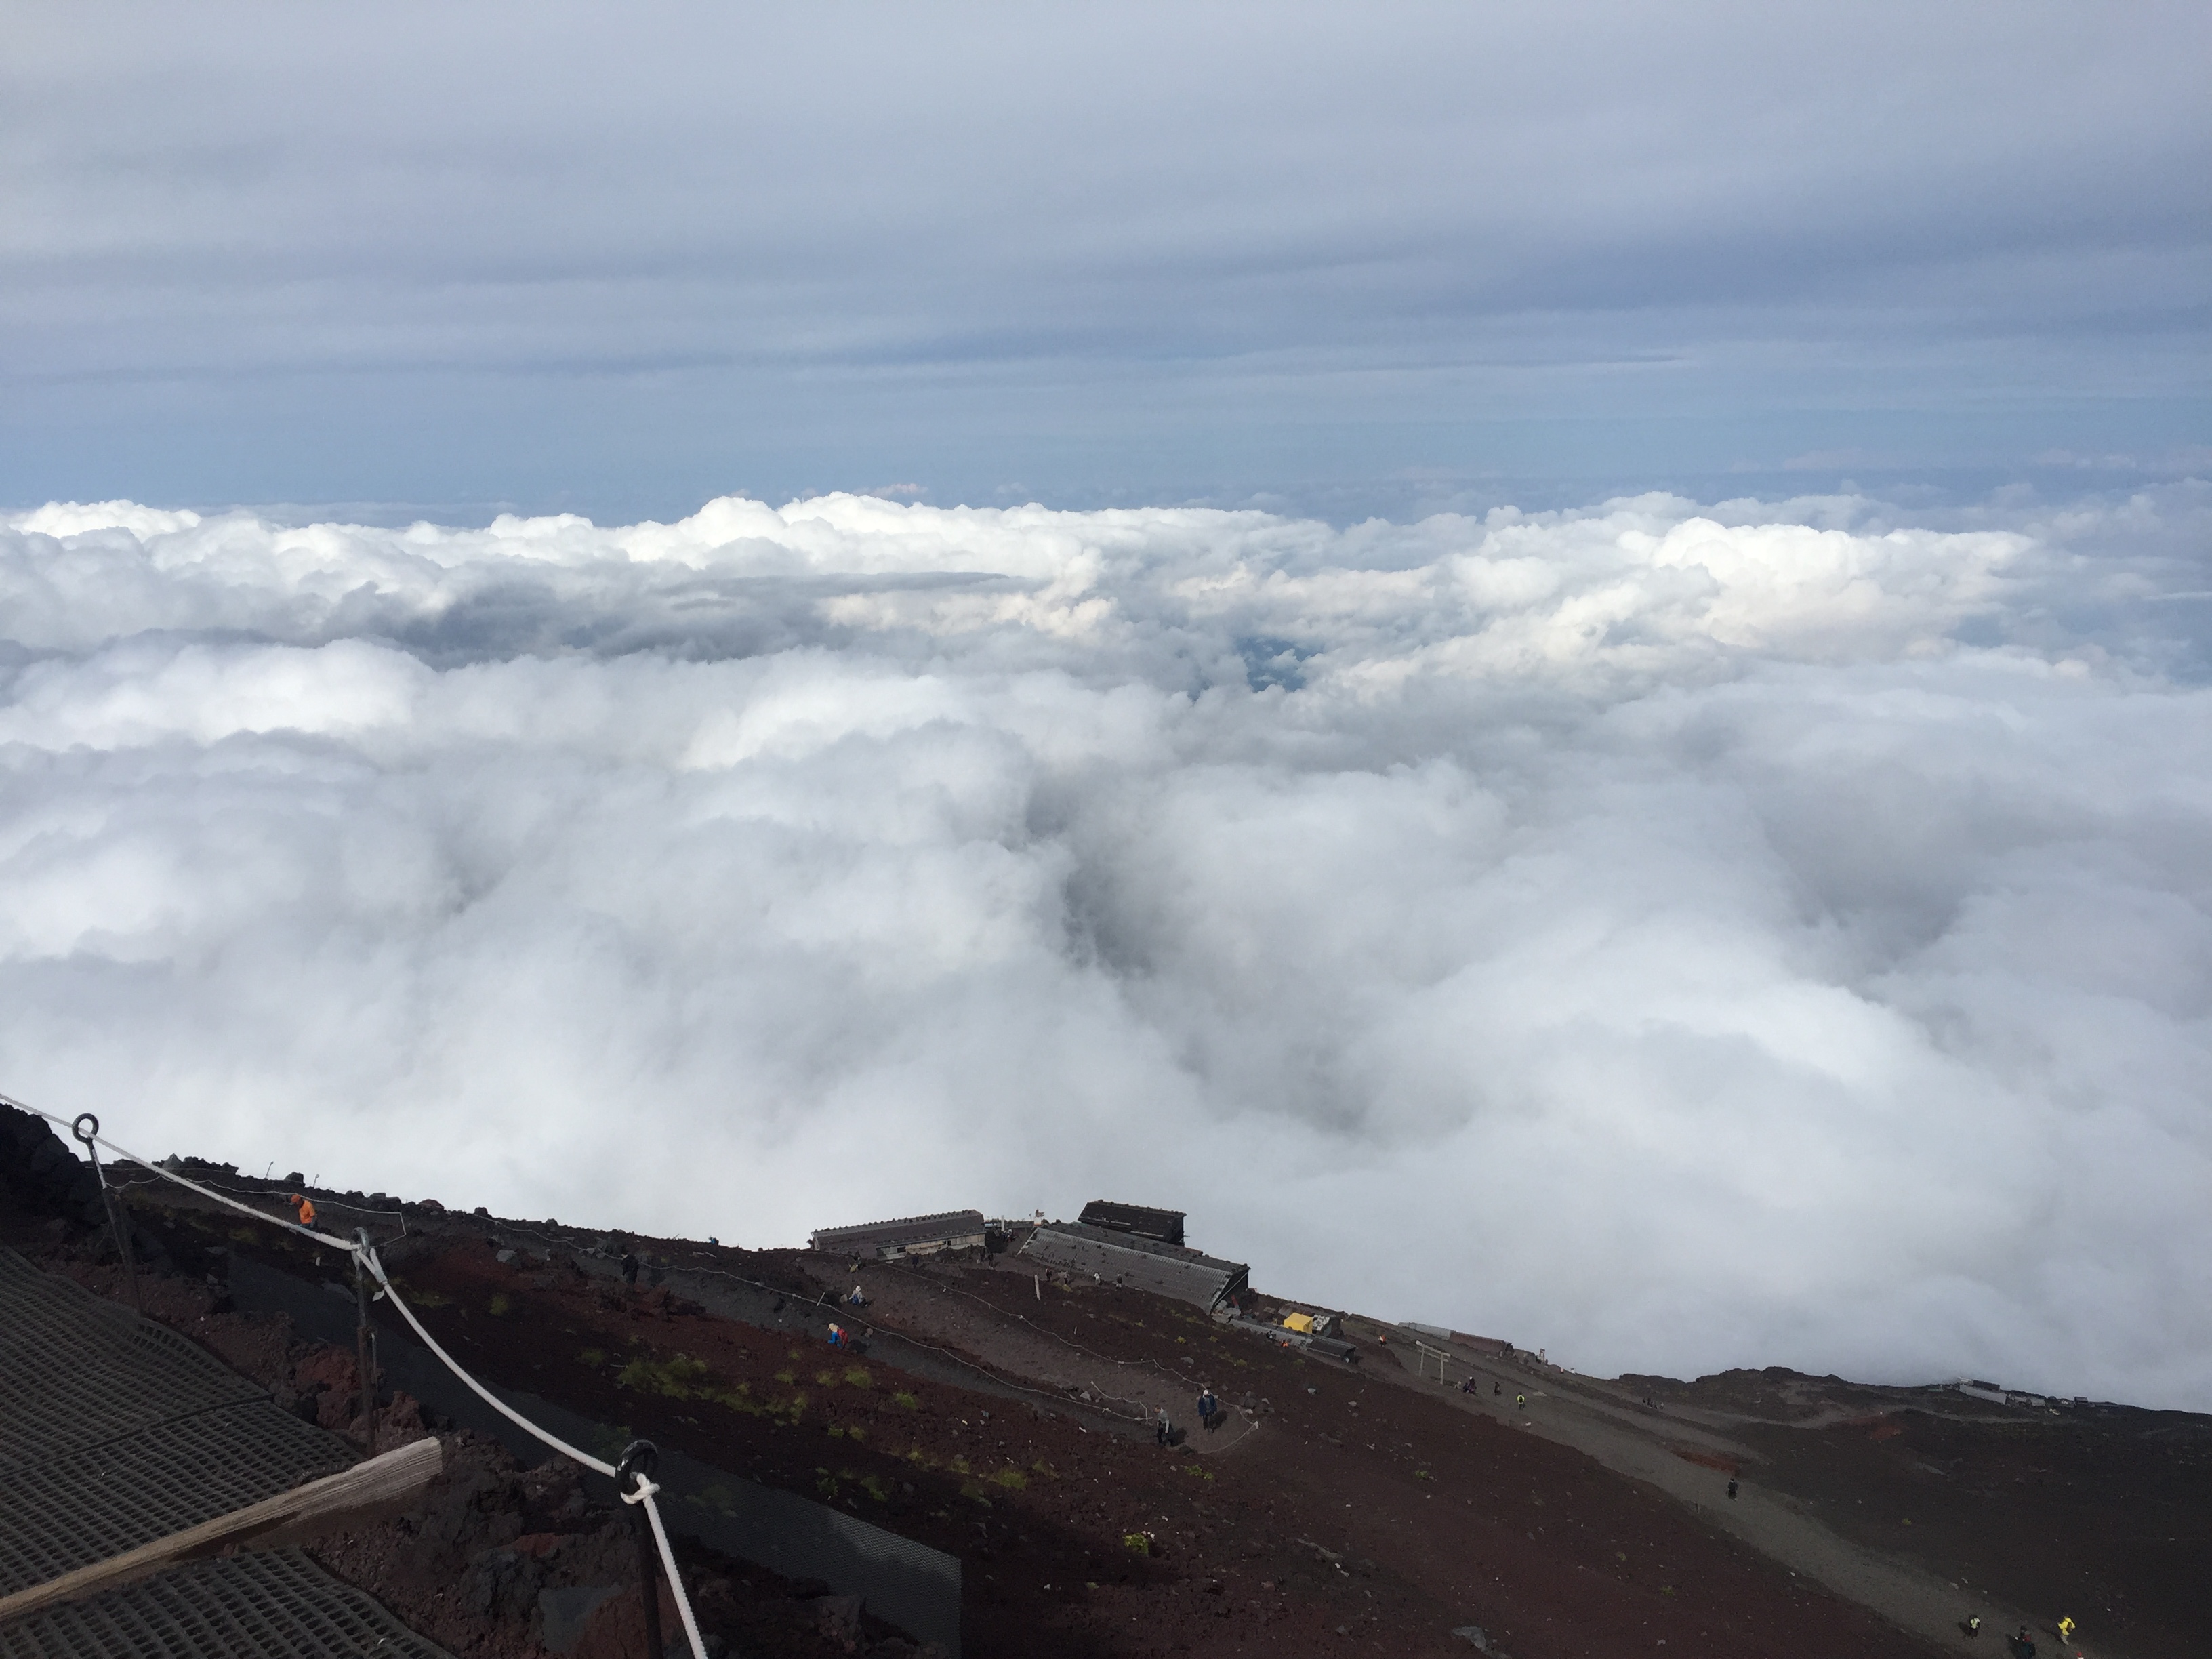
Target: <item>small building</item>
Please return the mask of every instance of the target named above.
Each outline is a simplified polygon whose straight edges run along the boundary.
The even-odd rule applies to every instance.
[[[1022,1245],[1020,1253],[1043,1267],[1091,1276],[1101,1281],[1164,1296],[1197,1306],[1208,1312],[1246,1291],[1249,1267],[1142,1237],[1077,1223],[1054,1222],[1038,1226]]]
[[[1960,1394],[2000,1406],[2010,1403],[2006,1391],[1996,1383],[1978,1379],[1960,1378],[1954,1385]]]
[[[988,1224],[980,1211],[967,1210],[816,1231],[810,1237],[809,1248],[816,1251],[883,1260],[931,1255],[947,1249],[984,1249]]]
[[[1177,1247],[1184,1247],[1186,1212],[1126,1204],[1100,1199],[1086,1205],[1079,1218],[1080,1224],[1129,1234]]]
[[[1507,1340],[1481,1336],[1420,1322],[1400,1321],[1402,1327],[1441,1341],[1449,1341],[1490,1358],[1505,1358],[1516,1352],[1515,1345]]]

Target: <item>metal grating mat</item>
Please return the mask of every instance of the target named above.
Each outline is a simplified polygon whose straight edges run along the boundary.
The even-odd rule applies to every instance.
[[[263,1396],[259,1389],[177,1334],[100,1299],[68,1280],[42,1272],[12,1250],[0,1249],[0,1475],[190,1414]]]
[[[0,1493],[0,1596],[27,1588],[287,1490],[303,1480],[336,1473],[354,1461],[343,1442],[258,1398],[149,1428],[131,1436],[9,1474]]]
[[[205,1561],[0,1626],[0,1659],[448,1659],[447,1652],[405,1627],[368,1595],[329,1577],[295,1550]]]

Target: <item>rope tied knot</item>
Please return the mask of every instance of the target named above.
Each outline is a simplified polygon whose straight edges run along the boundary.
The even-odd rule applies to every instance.
[[[646,1503],[662,1488],[650,1478],[657,1471],[658,1447],[647,1439],[633,1440],[623,1450],[614,1474],[617,1492],[627,1505]]]

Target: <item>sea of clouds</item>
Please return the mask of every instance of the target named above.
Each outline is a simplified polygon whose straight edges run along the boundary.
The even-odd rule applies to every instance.
[[[856,497],[712,502],[683,522],[601,528],[574,517],[398,529],[69,503],[0,518],[0,1089],[60,1114],[94,1109],[125,1145],[562,1220],[789,1244],[812,1227],[957,1206],[1067,1215],[1097,1195],[1188,1208],[1193,1237],[1285,1294],[1508,1336],[1591,1371],[1782,1364],[1897,1381],[1972,1373],[2031,1387],[2212,1408],[2212,604],[2204,551],[2212,495],[2188,485],[2063,509],[1995,505],[1933,523],[1863,499],[1711,505],[1650,496],[1567,513],[1333,526],[1244,512],[949,510]]]

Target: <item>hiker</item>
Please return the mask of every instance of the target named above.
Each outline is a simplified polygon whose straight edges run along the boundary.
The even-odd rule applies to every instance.
[[[1960,1626],[1969,1639],[1977,1638],[1982,1621],[1979,1615],[1972,1615]]]
[[[856,1307],[866,1306],[866,1299],[859,1283],[855,1280],[845,1299],[848,1304]]]
[[[2069,1616],[2063,1616],[2058,1622],[2057,1628],[2063,1643],[2070,1644],[2073,1639],[2073,1633],[2076,1627],[2075,1622]]]
[[[1732,1501],[1737,1498],[1738,1492],[1738,1480],[1732,1476],[1726,1486],[1727,1496]]]
[[[1493,1398],[1502,1395],[1502,1383],[1493,1379]]]
[[[835,1347],[842,1347],[845,1346],[846,1334],[841,1325],[832,1322],[828,1327],[828,1339],[830,1345]]]
[[[627,1287],[635,1291],[640,1267],[637,1256],[626,1250],[620,1262],[622,1276]]]
[[[2015,1659],[2034,1659],[2037,1652],[2036,1645],[2030,1637],[2027,1626],[2024,1623],[2017,1634],[2008,1639],[2008,1644]]]
[[[1163,1407],[1158,1414],[1155,1436],[1156,1444],[1165,1449],[1172,1444],[1173,1428],[1167,1413]]]
[[[297,1206],[298,1221],[301,1226],[309,1226],[313,1224],[317,1213],[314,1205],[309,1198],[301,1194],[294,1194],[290,1201]]]
[[[1203,1425],[1210,1431],[1217,1428],[1220,1412],[1218,1400],[1208,1386],[1204,1388],[1196,1402],[1196,1407]]]
[[[1527,1403],[1527,1398],[1525,1395],[1516,1394],[1516,1401],[1517,1410],[1525,1411]]]

